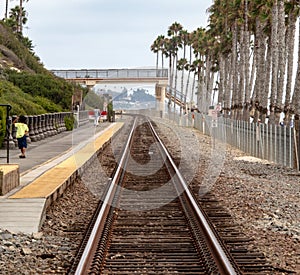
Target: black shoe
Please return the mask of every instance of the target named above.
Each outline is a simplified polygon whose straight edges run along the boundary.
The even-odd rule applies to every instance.
[[[24,155],[20,155],[19,158],[26,158],[26,156]]]

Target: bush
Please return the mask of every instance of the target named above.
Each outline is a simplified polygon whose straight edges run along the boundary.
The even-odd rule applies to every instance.
[[[20,37],[12,32],[12,30],[2,21],[0,21],[0,44],[4,45],[5,47],[9,49],[18,57],[19,61],[21,67],[25,69],[30,69],[37,73],[47,73],[47,70],[44,68],[39,59],[32,50],[28,49],[29,44],[27,43],[33,43],[29,39],[25,37]],[[18,67],[20,66],[15,66]]]
[[[39,105],[48,112],[51,113],[58,112],[62,112],[62,107],[54,103],[50,100],[46,98],[39,96],[33,98],[34,102],[35,103]]]
[[[18,87],[24,92],[34,97],[38,97],[37,96],[46,98],[58,105],[65,110],[70,110],[71,106],[71,102],[74,88],[71,84],[62,79],[57,78],[52,75],[40,74],[33,74],[26,72],[21,72],[21,73],[11,70],[5,70],[8,77],[7,80],[11,82]]]
[[[64,121],[66,128],[67,131],[72,131],[74,128],[75,119],[73,115],[67,115],[69,116],[65,116]]]
[[[11,114],[14,114],[19,115],[20,113],[27,114],[41,114],[46,113],[46,111],[43,107],[36,103],[35,104],[35,100],[31,95],[27,94],[24,94],[19,88],[14,86],[13,84],[9,82],[4,80],[0,80],[0,102],[3,104],[8,104],[12,106]]]

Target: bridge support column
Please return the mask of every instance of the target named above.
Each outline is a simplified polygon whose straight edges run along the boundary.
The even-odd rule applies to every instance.
[[[162,118],[164,117],[165,109],[165,103],[166,91],[166,87],[167,86],[163,85],[156,84],[155,88],[156,102],[156,107],[157,111],[159,111]]]

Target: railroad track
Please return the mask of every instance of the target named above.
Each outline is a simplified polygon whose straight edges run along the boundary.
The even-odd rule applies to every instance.
[[[131,149],[121,157],[113,179],[107,187],[103,199],[93,220],[72,267],[69,274],[242,274],[241,270],[220,239],[211,223],[191,193],[163,145],[160,144],[157,136],[148,122],[144,121],[133,127],[130,138],[125,146]]]

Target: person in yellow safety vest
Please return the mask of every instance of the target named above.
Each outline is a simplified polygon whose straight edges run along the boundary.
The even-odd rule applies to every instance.
[[[29,131],[29,129],[26,123],[26,119],[27,120],[25,116],[21,115],[21,116],[16,118],[13,122],[13,123],[17,129],[16,136],[18,143],[18,147],[21,151],[21,156],[20,154],[19,158],[26,158],[25,153],[27,146],[27,141],[26,139],[28,135]]]

